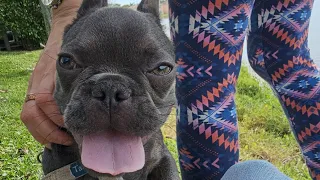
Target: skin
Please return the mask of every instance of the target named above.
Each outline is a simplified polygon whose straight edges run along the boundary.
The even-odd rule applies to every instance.
[[[73,138],[58,127],[64,126],[63,121],[63,116],[61,115],[53,96],[53,92],[55,87],[56,69],[56,63],[57,55],[60,50],[64,30],[67,25],[70,24],[76,15],[79,8],[83,0],[66,0],[60,5],[58,9],[53,9],[52,28],[45,48],[42,53],[29,81],[28,89],[26,95],[31,93],[36,94],[36,100],[29,101],[23,104],[21,115],[21,119],[33,137],[40,143],[49,147],[51,143],[63,144],[64,145],[69,145],[73,144]]]

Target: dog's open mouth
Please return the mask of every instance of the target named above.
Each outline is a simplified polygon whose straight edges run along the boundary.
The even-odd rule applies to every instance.
[[[81,157],[82,163],[86,168],[90,169],[99,173],[108,174],[115,176],[123,173],[134,172],[138,170],[142,169],[145,163],[145,154],[141,137],[133,136],[126,135],[120,132],[116,131],[107,131],[94,134],[83,136]]]

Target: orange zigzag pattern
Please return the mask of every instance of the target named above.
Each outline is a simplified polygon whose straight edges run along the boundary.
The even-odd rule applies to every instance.
[[[276,8],[278,11],[281,11],[284,6],[287,10],[288,5],[289,7],[290,2],[294,4],[296,0],[284,0],[284,2],[279,1],[279,2]],[[309,2],[310,5],[314,4],[313,3],[313,0],[304,0],[308,2]],[[311,7],[313,6],[309,6]]]
[[[208,46],[208,52],[212,51],[213,50],[214,55],[219,55],[219,59],[223,59],[225,64],[228,60],[228,65],[233,64],[240,60],[243,52],[243,47],[234,54],[230,54],[230,52],[225,53],[225,48],[221,49],[221,45],[219,44],[215,44],[216,42],[214,41],[210,42],[210,39],[211,35],[204,37],[204,32],[199,34],[198,38],[198,42],[204,41],[203,42],[203,48]],[[208,13],[214,14],[215,8],[221,10],[222,4],[228,5],[229,1],[230,0],[216,0],[213,4],[210,0],[207,8],[203,5],[202,8],[201,13],[197,11],[198,13],[195,17],[195,19],[199,20],[201,18],[199,14],[205,18],[207,18]],[[193,33],[195,34],[199,33],[199,27],[195,28]]]
[[[208,39],[207,41],[207,38],[210,39],[210,35],[206,37],[203,42],[203,48],[208,46],[208,52],[213,51],[214,56],[215,55],[219,54],[219,59],[223,59],[225,64],[228,60],[228,67],[231,64],[235,64],[237,60],[238,61],[239,61],[242,55],[243,50],[243,46],[240,50],[237,50],[235,54],[231,54],[230,52],[224,53],[225,49],[221,49],[221,45],[219,44],[215,45],[216,41],[211,41],[210,44]]]
[[[278,82],[278,80],[282,79],[283,76],[285,76],[285,73],[290,71],[287,69],[290,69],[294,67],[294,66],[299,64],[302,65],[307,65],[305,66],[316,68],[316,65],[312,63],[306,59],[304,59],[300,56],[296,57],[294,55],[293,60],[288,60],[288,63],[283,65],[283,68],[279,68],[278,71],[275,71],[274,74],[271,74],[272,80],[274,82]]]
[[[314,171],[311,170],[311,175],[313,179],[320,180],[320,174],[318,174]]]
[[[266,23],[269,24],[265,27],[268,28],[269,26],[269,32],[272,31],[274,32],[271,34],[275,35],[276,33],[277,38],[280,38],[282,42],[284,39],[286,44],[290,43],[289,45],[290,47],[294,46],[294,49],[299,48],[301,48],[301,45],[306,41],[308,34],[308,29],[305,30],[302,37],[300,39],[296,39],[295,37],[291,39],[289,33],[288,35],[288,31],[285,31],[284,28],[280,29],[280,27],[281,25],[276,26],[276,23],[278,22],[271,23],[271,19]],[[273,7],[279,11],[281,11],[284,7],[286,10],[290,3],[295,3],[295,0],[284,0],[284,2],[279,2],[277,6],[278,7]],[[313,0],[307,0],[305,1],[309,1],[310,6],[313,4],[312,1]]]
[[[214,1],[216,3],[214,3],[210,1],[209,2],[207,7],[203,6],[202,7],[201,15],[206,18],[207,18],[207,16],[208,12],[212,14],[213,16],[215,9],[215,8],[219,10],[221,10],[221,8],[223,4],[227,6],[228,6],[229,2],[229,0],[218,0]],[[197,0],[192,0],[195,1]]]
[[[316,102],[316,106],[309,106],[305,105],[301,106],[297,104],[296,104],[295,100],[292,100],[288,97],[287,99],[283,94],[281,97],[283,102],[284,102],[286,106],[291,106],[291,108],[296,110],[297,112],[301,111],[302,114],[308,113],[307,114],[309,118],[312,114],[318,115],[319,117],[320,103]]]
[[[238,149],[238,141],[233,139],[231,140],[233,141],[229,142],[229,137],[225,138],[224,133],[223,133],[219,136],[218,130],[217,130],[212,133],[211,126],[205,130],[206,139],[210,138],[211,136],[212,140],[212,144],[214,144],[216,141],[220,147],[221,147],[223,144],[225,149],[229,148],[230,152],[234,151],[234,153],[236,153]]]
[[[276,8],[278,11],[282,11],[281,10],[283,7],[287,8],[290,2],[293,3],[295,3],[295,0],[284,0],[283,4],[280,0]]]
[[[234,74],[228,74],[228,78],[227,79],[223,79],[223,81],[222,83],[218,83],[218,88],[213,87],[211,92],[209,91],[207,91],[207,96],[202,95],[202,100],[196,100],[196,107],[202,111],[203,111],[203,106],[209,107],[209,101],[213,102],[215,101],[215,97],[220,97],[220,92],[223,92],[223,88],[228,86],[230,84],[235,84],[237,79],[237,78]]]
[[[320,130],[320,121],[318,124],[314,125],[310,123],[309,126],[311,127],[307,128],[306,126],[304,132],[303,130],[299,133],[297,134],[298,136],[299,141],[302,142],[306,139],[307,139],[307,136],[311,136],[312,135],[311,132],[316,133],[318,133]],[[319,104],[320,106],[320,103]]]
[[[290,38],[290,36],[289,31],[285,31],[284,28],[280,29],[281,24],[276,26],[276,23],[278,22],[274,22],[266,26],[267,29],[269,26],[269,32],[273,31],[272,34],[272,35],[276,35],[277,38],[281,39],[281,41],[285,41],[285,44],[289,44],[289,47],[294,47],[294,49],[299,48],[301,48],[301,45],[304,43],[308,36],[308,29],[305,30],[302,37],[300,39],[296,39],[296,37]]]

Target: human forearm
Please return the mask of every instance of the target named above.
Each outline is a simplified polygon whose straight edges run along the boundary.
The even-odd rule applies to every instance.
[[[21,113],[21,119],[35,139],[42,144],[46,144],[48,148],[50,146],[47,144],[54,143],[68,145],[72,144],[73,141],[71,136],[60,130],[58,126],[63,126],[63,118],[56,103],[54,102],[53,93],[55,86],[55,79],[57,54],[59,53],[65,27],[72,22],[72,20],[76,17],[77,11],[83,0],[64,0],[58,9],[53,9],[51,31],[45,48],[39,59],[30,79],[27,94],[31,94],[34,98],[24,103],[22,112]]]

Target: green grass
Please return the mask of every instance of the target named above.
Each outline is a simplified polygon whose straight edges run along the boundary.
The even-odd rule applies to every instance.
[[[272,91],[266,83],[260,83],[248,73],[248,69],[242,68],[237,88],[236,102],[239,122],[240,140],[240,144],[241,148],[240,153],[240,160],[259,159],[267,160],[276,165],[279,169],[290,177],[299,180],[310,179],[307,169],[301,155],[300,151],[292,133],[290,130],[288,121],[283,112],[280,104],[277,98],[274,96]]]
[[[260,86],[258,82],[249,74],[246,68],[242,68],[240,77],[238,82],[236,99],[239,122],[240,134],[240,144],[241,148],[240,155],[241,160],[256,159],[264,159],[269,161],[276,165],[280,170],[292,178],[299,180],[310,179],[305,165],[301,156],[297,145],[289,128],[288,123],[281,109],[279,102],[273,95],[271,90],[264,85]],[[41,151],[41,147],[30,135],[19,118],[21,107],[27,87],[27,82],[34,66],[38,58],[40,51],[35,51],[31,52],[22,52],[6,53],[0,52],[0,179],[39,179],[41,172],[41,168],[36,159],[37,154]],[[166,138],[165,142],[178,163],[175,141],[175,116],[174,110],[167,123],[163,128],[164,133]]]
[[[22,105],[27,87],[27,83],[40,51],[36,51],[32,52],[1,53],[0,54],[0,179],[39,179],[41,165],[37,163],[36,156],[40,151],[41,147],[32,137],[28,132],[19,118]]]

